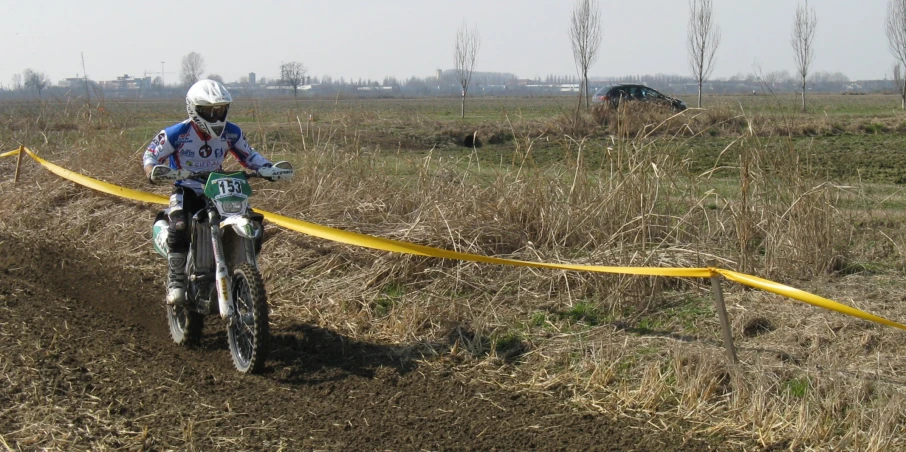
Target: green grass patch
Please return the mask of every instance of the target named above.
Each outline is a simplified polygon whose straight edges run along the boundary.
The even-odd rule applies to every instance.
[[[581,323],[590,326],[596,326],[610,320],[599,308],[587,302],[579,302],[566,310],[558,313],[559,319],[567,321],[571,323]]]
[[[803,377],[799,378],[793,378],[783,382],[783,390],[788,394],[796,398],[804,398],[807,394],[810,384],[808,378]]]
[[[405,287],[402,283],[392,282],[382,287],[378,297],[372,302],[372,308],[376,317],[383,317],[389,314],[393,307],[395,305],[401,302],[406,293]]]

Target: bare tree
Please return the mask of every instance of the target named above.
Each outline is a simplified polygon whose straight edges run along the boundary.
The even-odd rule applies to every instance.
[[[603,35],[601,18],[597,3],[593,0],[577,0],[572,12],[569,31],[575,64],[580,77],[579,107],[584,96],[586,109],[589,107],[589,93],[588,72],[590,67],[596,60],[598,56],[598,51]]]
[[[889,0],[888,5],[886,28],[890,51],[895,56],[897,63],[906,65],[906,0]],[[903,94],[901,98],[901,108],[906,109],[906,80],[904,80],[898,90]]]
[[[476,57],[480,46],[480,37],[477,28],[469,29],[464,20],[457,32],[454,48],[454,68],[459,82],[462,89],[461,110],[461,118],[464,118],[465,106],[465,99],[475,66]]]
[[[904,79],[903,68],[898,62],[893,65],[893,79],[892,83],[900,96],[903,105],[906,105],[906,83],[904,83]]]
[[[720,43],[721,37],[720,28],[713,21],[713,9],[712,0],[689,0],[690,14],[688,26],[688,50],[690,61],[690,69],[698,85],[698,108],[702,107],[702,87],[713,71],[716,51]]]
[[[216,81],[222,84],[224,83],[224,81],[223,77],[218,74],[210,74],[205,78]]]
[[[797,7],[794,25],[791,38],[791,44],[794,52],[797,74],[799,77],[801,92],[801,106],[802,112],[806,112],[806,82],[811,64],[814,58],[814,43],[817,20],[814,9],[808,7],[808,0],[801,4]]]
[[[18,74],[13,74],[12,78],[11,76],[12,88],[14,90],[19,91],[23,89],[23,86],[22,75]]]
[[[200,54],[193,51],[183,57],[182,62],[181,80],[184,85],[190,86],[200,80],[205,68],[204,58]]]
[[[41,97],[41,92],[51,83],[45,73],[33,70],[29,68],[24,71],[23,76],[25,89],[35,90],[39,98]]]
[[[306,67],[300,62],[289,62],[280,65],[280,72],[281,82],[288,84],[292,87],[294,96],[294,98],[297,97],[297,91],[300,85],[304,85],[305,78],[307,71]]]

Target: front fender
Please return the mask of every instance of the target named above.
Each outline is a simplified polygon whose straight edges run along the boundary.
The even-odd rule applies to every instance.
[[[236,215],[222,220],[220,224],[222,228],[228,225],[241,237],[254,240],[261,237],[262,229],[261,224],[244,216]]]

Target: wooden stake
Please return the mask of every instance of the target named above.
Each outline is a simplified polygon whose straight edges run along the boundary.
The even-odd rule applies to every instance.
[[[20,145],[19,150],[18,148],[17,162],[16,166],[14,184],[17,184],[19,179],[20,169],[23,157],[25,153],[24,147]]]
[[[734,343],[732,337],[730,326],[726,309],[721,284],[721,277],[716,273],[712,273],[711,279],[713,294],[714,292],[716,310],[720,321],[724,343],[727,353],[728,358],[732,364],[738,363],[738,359]]]

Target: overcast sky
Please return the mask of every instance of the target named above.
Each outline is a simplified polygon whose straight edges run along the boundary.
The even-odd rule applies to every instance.
[[[433,75],[435,68],[452,69],[452,50],[457,28],[465,21],[480,32],[481,44],[476,65],[478,71],[510,72],[523,79],[576,73],[567,32],[572,0],[245,0],[223,0],[208,2],[173,0],[132,1],[126,0],[0,0],[0,61],[0,83],[8,85],[13,75],[27,68],[45,72],[53,81],[82,74],[81,52],[90,78],[106,81],[122,74],[158,76],[162,60],[167,84],[177,81],[182,57],[193,50],[205,57],[206,71],[232,81],[251,72],[267,77],[277,76],[282,61],[301,61],[309,70],[309,75],[371,79]],[[686,47],[688,4],[686,0],[598,0],[606,27],[599,59],[589,72],[592,77],[645,74],[689,74]],[[893,63],[884,29],[887,0],[812,0],[818,21],[813,71],[843,72],[852,79],[884,78]],[[765,72],[794,69],[790,38],[797,0],[714,0],[715,15],[723,34],[713,77],[753,72],[755,63]]]

